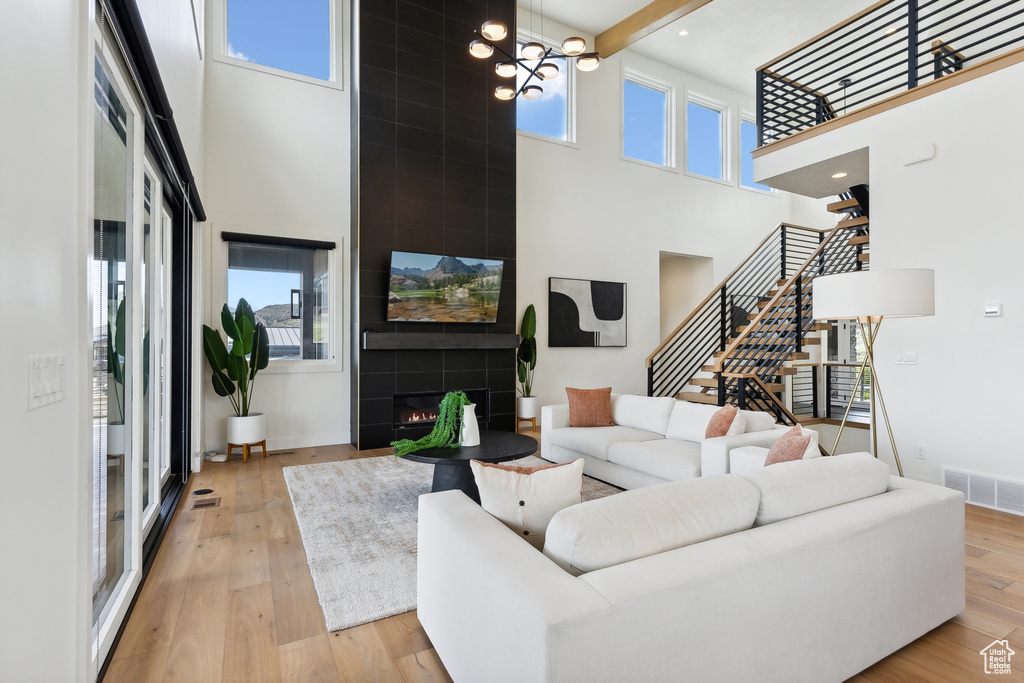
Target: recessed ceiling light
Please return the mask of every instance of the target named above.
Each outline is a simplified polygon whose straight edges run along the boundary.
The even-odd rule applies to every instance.
[[[688,31],[685,29],[683,29],[679,31],[678,35],[683,36],[684,36],[688,35]]]
[[[834,179],[838,179],[846,177],[848,174],[845,172],[838,172],[830,176]]]

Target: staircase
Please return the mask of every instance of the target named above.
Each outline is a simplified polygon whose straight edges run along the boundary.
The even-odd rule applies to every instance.
[[[835,227],[827,232],[783,223],[772,231],[735,271],[728,276],[647,359],[649,396],[673,396],[690,401],[716,405],[735,404],[742,408],[774,412],[777,420],[793,424],[801,419],[794,415],[785,399],[786,377],[798,373],[794,363],[811,359],[811,349],[821,344],[820,332],[830,327],[811,318],[814,277],[866,269],[869,265],[868,187],[856,186],[827,207],[841,217]]]

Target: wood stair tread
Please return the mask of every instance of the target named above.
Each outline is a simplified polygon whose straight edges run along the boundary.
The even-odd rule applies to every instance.
[[[850,228],[868,225],[870,220],[865,216],[861,216],[839,221],[836,227],[846,228]]]
[[[808,352],[792,352],[786,356],[786,361],[803,360],[809,360],[810,356]],[[725,352],[721,351],[715,351],[713,356],[716,360],[722,358]]]
[[[852,237],[848,240],[848,245],[854,246],[864,244],[868,244],[870,240],[870,235],[860,235]]]
[[[828,212],[837,213],[848,213],[852,211],[859,210],[861,208],[857,199],[855,198],[851,198],[845,200],[829,203],[826,208]]]
[[[680,392],[677,396],[678,399],[696,403],[699,403],[709,405],[718,405],[718,395],[695,392]]]
[[[864,263],[869,262],[870,258],[870,254],[868,253],[863,253],[858,255],[858,261],[862,263]]]
[[[760,346],[767,345],[776,345],[782,343],[789,343],[790,340],[786,339],[781,340],[776,337],[756,337],[752,339],[748,338],[744,340],[744,345],[756,345]],[[803,342],[806,345],[815,345],[820,344],[820,337],[805,336]],[[732,345],[738,338],[729,338],[726,343]]]

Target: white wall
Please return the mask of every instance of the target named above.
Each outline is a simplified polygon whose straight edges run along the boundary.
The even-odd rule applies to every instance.
[[[4,248],[0,252],[0,313],[5,321],[0,349],[0,375],[6,379],[0,397],[0,432],[4,433],[6,492],[0,499],[0,605],[0,681],[84,680],[87,674],[89,624],[88,547],[90,441],[86,413],[89,407],[88,322],[85,277],[87,236],[85,168],[91,92],[84,89],[92,70],[86,68],[86,4],[67,0],[42,0],[30,3],[5,3],[0,10],[0,55],[7,66],[3,86],[5,102],[19,105],[0,107],[0,199]],[[63,354],[67,359],[66,400],[31,411],[27,409],[28,357],[37,354]]]
[[[611,387],[619,393],[647,393],[646,358],[660,342],[659,259],[661,251],[713,258],[713,282],[721,281],[778,223],[789,220],[806,200],[783,193],[767,194],[737,187],[739,121],[740,111],[753,111],[752,99],[626,50],[604,60],[597,71],[577,75],[577,145],[565,145],[522,134],[518,137],[517,207],[518,219],[517,287],[519,314],[532,302],[537,307],[539,356],[534,393],[545,403],[565,402],[564,387]],[[627,283],[627,346],[623,348],[549,348],[547,344],[548,278],[553,276]],[[621,159],[621,91],[624,65],[675,86],[678,170],[668,170]],[[693,177],[681,172],[685,157],[683,118],[687,89],[729,105],[733,168],[729,184]],[[831,224],[824,212],[814,221],[816,202],[803,209],[802,222],[818,228]],[[544,19],[545,34],[556,39],[579,33]]]
[[[204,238],[205,296],[205,322],[220,330],[219,313],[226,300],[226,244],[219,238],[222,230],[336,242],[333,303],[336,320],[335,363],[301,367],[274,364],[258,376],[252,409],[267,414],[268,447],[276,449],[350,442],[348,255],[350,251],[350,102],[347,73],[342,73],[345,89],[318,85],[217,60],[220,0],[207,1],[207,59],[205,96],[206,186],[203,198],[208,217]],[[223,448],[226,443],[226,416],[233,414],[228,400],[216,396],[209,384],[209,369],[202,360],[205,448]],[[347,55],[349,48],[347,32],[339,32],[338,53]]]
[[[885,320],[877,342],[878,375],[906,475],[919,479],[939,482],[943,466],[1024,481],[1016,392],[1024,381],[1024,367],[1016,359],[1017,344],[1024,335],[1024,272],[1020,260],[1024,250],[1024,231],[1019,229],[1020,159],[1024,152],[1024,134],[1018,118],[1023,104],[1024,65],[1016,65],[761,157],[755,166],[756,177],[766,177],[869,145],[871,202],[871,269],[915,267],[935,269],[935,317]],[[924,142],[936,145],[935,158],[905,167],[900,161],[901,153]],[[917,366],[894,365],[896,351],[917,351]],[[1003,317],[982,318],[984,303],[1003,303]],[[891,449],[884,434],[879,437],[880,453],[891,462]],[[926,445],[926,460],[914,458],[915,444]]]

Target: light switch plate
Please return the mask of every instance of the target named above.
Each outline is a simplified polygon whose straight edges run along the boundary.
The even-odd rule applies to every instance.
[[[64,399],[66,376],[66,357],[62,355],[29,356],[28,409],[32,410]]]

